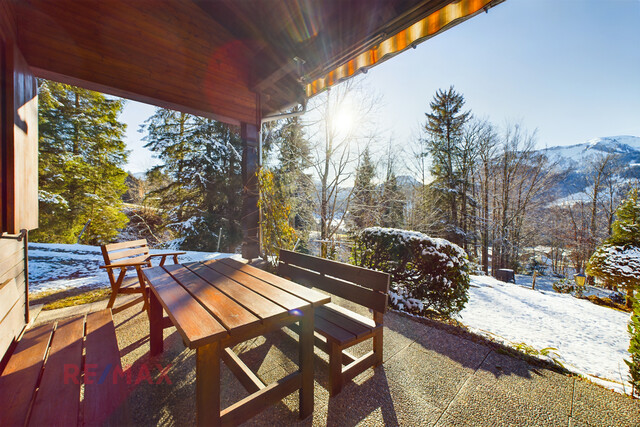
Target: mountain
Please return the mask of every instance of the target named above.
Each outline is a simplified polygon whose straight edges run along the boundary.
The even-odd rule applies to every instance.
[[[561,167],[578,167],[591,157],[604,154],[613,153],[621,155],[621,159],[628,160],[628,164],[640,163],[640,137],[623,135],[624,136],[617,136],[594,138],[584,143],[568,146],[560,146],[543,149],[539,151],[547,156],[552,162],[556,162]]]
[[[589,161],[598,157],[613,153],[617,155],[615,161],[618,170],[615,175],[615,179],[622,185],[632,180],[640,179],[640,137],[624,135],[616,136],[595,138],[582,143],[569,146],[561,146],[546,148],[537,152],[546,155],[555,166],[556,174],[554,186],[546,196],[550,198],[552,204],[558,204],[573,203],[579,200],[588,200],[590,182],[589,175]]]

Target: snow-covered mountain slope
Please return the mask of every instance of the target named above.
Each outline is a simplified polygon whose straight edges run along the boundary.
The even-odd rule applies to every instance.
[[[551,161],[555,162],[561,167],[568,167],[577,166],[583,163],[590,157],[611,153],[620,154],[629,164],[634,163],[640,163],[640,137],[624,135],[620,136],[602,137],[589,140],[584,143],[567,146],[560,146],[547,148],[540,151],[548,156]]]
[[[592,183],[589,175],[591,171],[590,166],[591,161],[608,154],[616,154],[615,160],[616,170],[614,178],[622,188],[627,184],[640,178],[640,137],[624,135],[616,136],[595,138],[582,143],[569,146],[559,146],[538,150],[542,154],[546,155],[553,164],[556,172],[555,184],[546,196],[550,198],[550,204],[571,204],[581,200],[589,199],[587,193]]]

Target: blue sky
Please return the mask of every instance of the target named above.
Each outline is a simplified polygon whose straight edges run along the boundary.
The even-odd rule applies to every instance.
[[[465,96],[467,106],[477,116],[489,119],[498,126],[517,121],[530,130],[538,129],[538,147],[577,144],[596,137],[628,134],[640,137],[640,0],[508,0],[486,13],[473,18],[370,70],[365,81],[382,96],[381,124],[399,145],[407,145],[416,134],[435,91],[452,85]],[[155,163],[149,152],[142,148],[142,134],[137,132],[140,124],[153,113],[154,107],[129,101],[120,119],[128,124],[127,143],[132,151],[128,167],[132,172],[143,171]]]

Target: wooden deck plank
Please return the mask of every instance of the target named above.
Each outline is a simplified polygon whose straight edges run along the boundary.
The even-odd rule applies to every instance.
[[[29,425],[38,426],[46,425],[57,426],[77,426],[80,401],[83,340],[85,328],[85,315],[58,322],[50,347],[50,352],[46,362],[39,388],[29,420]]]
[[[323,307],[318,307],[316,310],[316,317],[320,317],[328,321],[337,325],[353,334],[356,338],[360,338],[364,336],[372,334],[372,328],[369,327],[339,312]]]
[[[152,284],[151,289],[155,293],[164,309],[189,347],[193,348],[228,336],[228,330],[214,319],[205,308],[201,305],[161,266],[142,270],[148,281]]]
[[[100,311],[87,315],[86,326],[86,348],[83,409],[83,425],[125,425],[130,423],[130,416],[126,402],[127,386],[126,382],[114,374],[114,370],[122,370],[118,345],[110,309]]]
[[[382,327],[381,323],[377,325],[375,321],[360,314],[352,311],[348,309],[333,303],[329,303],[324,306],[328,309],[336,311],[367,326],[372,329]]]
[[[0,412],[0,426],[25,425],[30,405],[39,380],[46,353],[54,328],[54,324],[46,324],[27,331],[19,342],[0,377],[0,400],[2,408]]]
[[[219,261],[232,267],[242,272],[250,275],[297,296],[305,300],[310,302],[315,306],[321,305],[331,301],[330,296],[324,294],[308,288],[308,287],[292,282],[286,279],[264,271],[250,265],[244,264],[236,260],[228,258],[224,258],[219,260]]]
[[[315,320],[315,330],[317,331],[328,339],[341,345],[348,343],[356,339],[355,335],[337,325],[334,324],[321,317],[316,316],[314,320]]]
[[[249,329],[254,325],[262,321],[231,298],[184,266],[178,264],[174,265],[165,266],[165,268],[173,277],[177,281],[186,289],[229,331],[230,335],[237,334],[241,334],[245,329]]]
[[[207,261],[203,264],[236,281],[244,286],[261,295],[280,305],[288,310],[302,309],[310,305],[310,303],[268,283],[255,277],[249,275],[240,271],[235,268],[223,263],[215,261]]]
[[[282,307],[269,300],[214,270],[198,262],[183,264],[196,274],[208,282],[211,283],[218,289],[235,300],[257,316],[262,319],[273,319],[283,317],[288,315],[288,311]]]

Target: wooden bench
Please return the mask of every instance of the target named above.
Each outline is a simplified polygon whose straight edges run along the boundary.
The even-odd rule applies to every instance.
[[[373,313],[373,320],[341,306],[331,303],[316,309],[314,324],[316,332],[316,346],[329,354],[330,361],[329,390],[332,397],[341,391],[343,384],[368,368],[378,366],[383,361],[383,316],[386,311],[390,279],[389,274],[307,255],[281,250],[278,274],[304,285],[311,286],[370,309]],[[369,338],[373,338],[373,350],[358,359],[344,350]]]
[[[178,255],[185,254],[185,252],[167,252],[159,254],[151,254],[146,239],[140,239],[138,240],[101,245],[102,252],[105,265],[99,267],[107,270],[112,292],[106,308],[113,308],[117,294],[124,294],[139,293],[143,296],[118,309],[123,309],[143,301],[143,310],[148,309],[148,297],[146,291],[145,281],[141,271],[142,267],[152,267],[151,259],[155,257],[161,257],[160,266],[165,264],[167,257],[171,256],[175,264],[178,264]],[[126,273],[129,268],[135,268],[137,275],[137,280],[130,283],[124,284],[124,278]],[[113,271],[115,269],[121,269],[116,279]],[[139,286],[130,286],[135,284]]]
[[[51,425],[69,426],[82,425],[125,425],[131,423],[126,399],[127,385],[122,374],[120,355],[110,308],[102,311],[38,326],[26,331],[14,347],[0,376],[0,426]]]

